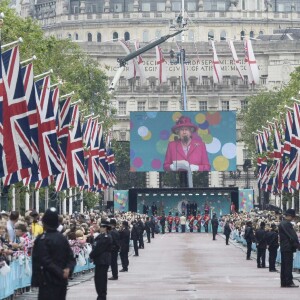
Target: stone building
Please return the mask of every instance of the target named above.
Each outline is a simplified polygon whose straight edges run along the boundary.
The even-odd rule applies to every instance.
[[[257,93],[261,90],[279,87],[289,80],[289,75],[300,62],[298,30],[290,30],[300,25],[300,1],[278,0],[185,0],[185,16],[188,30],[161,45],[168,64],[168,83],[159,86],[154,49],[143,54],[147,80],[146,84],[141,84],[139,79],[127,79],[127,70],[123,73],[115,93],[112,98],[112,105],[117,108],[117,123],[114,127],[115,138],[119,140],[129,140],[129,111],[175,111],[181,108],[181,91],[180,66],[169,63],[169,53],[171,49],[177,49],[176,43],[183,47],[190,62],[187,66],[187,102],[188,110],[235,110],[239,111],[247,106],[246,97]],[[46,35],[53,35],[59,38],[68,38],[77,43],[98,62],[111,80],[118,68],[117,58],[125,56],[124,50],[115,41],[119,39],[132,40],[139,39],[141,46],[172,31],[176,24],[176,20],[181,11],[182,0],[87,0],[83,1],[73,0],[25,0],[17,9],[23,17],[30,16],[39,20]],[[210,172],[209,178],[210,186],[235,186],[256,188],[256,182],[252,168],[247,172],[243,171],[244,162],[248,157],[240,132],[243,123],[239,122],[237,128],[237,163],[239,172],[229,173]],[[246,38],[253,38],[253,46],[260,73],[260,85],[248,84],[244,62],[244,48],[242,40]],[[212,80],[212,53],[209,39],[214,39],[223,70],[224,79],[222,84],[215,85]],[[242,62],[242,71],[246,81],[239,79],[226,40],[234,38],[237,53]],[[150,187],[157,187],[158,173],[148,174]]]

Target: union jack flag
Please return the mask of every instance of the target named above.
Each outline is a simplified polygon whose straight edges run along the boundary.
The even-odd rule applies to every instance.
[[[1,54],[0,55],[1,61],[1,73],[0,100],[2,120],[0,118],[0,143],[3,148],[2,159],[0,163],[0,176],[2,177],[22,169],[27,169],[32,167],[32,153],[30,129],[28,117],[28,111],[20,68],[19,47],[15,47]]]
[[[56,181],[56,190],[58,191],[72,187],[84,186],[85,182],[84,155],[83,147],[82,132],[81,126],[80,124],[79,109],[77,105],[75,105],[70,107],[71,120],[68,140],[66,160],[66,165],[63,172],[57,176]]]
[[[300,106],[296,103],[295,103],[293,108],[293,118],[292,137],[291,142],[290,159],[290,163],[289,178],[290,184],[293,189],[299,189],[300,181]]]
[[[291,189],[289,185],[289,180],[290,160],[291,140],[292,135],[293,121],[293,115],[291,111],[288,111],[286,115],[285,127],[284,140],[283,146],[282,161],[282,169],[283,167],[282,174],[282,179],[283,183],[282,186],[282,190],[287,192],[291,192]]]
[[[269,173],[270,169],[268,167],[268,157],[266,156],[264,157],[262,157],[261,164],[261,171],[260,188],[264,190],[266,190],[267,182],[269,178]],[[268,130],[264,130],[262,136],[262,147],[263,153],[266,152],[267,154],[268,150],[268,141],[270,136],[270,132]]]
[[[111,148],[108,148],[107,151],[107,158],[109,169],[110,186],[115,186],[117,184],[117,180],[115,172],[115,159],[113,151]]]
[[[99,125],[99,139],[100,143],[99,152],[99,162],[100,178],[100,182],[98,186],[98,189],[101,190],[105,190],[109,184],[108,165],[106,158],[106,152],[104,139],[103,134],[103,126],[101,125]]]
[[[35,82],[36,90],[37,101],[38,121],[38,135],[40,155],[39,165],[40,173],[40,179],[43,179],[53,175],[59,174],[62,171],[61,166],[58,148],[56,125],[56,120],[53,108],[53,104],[50,95],[50,78],[51,77],[47,76]]]

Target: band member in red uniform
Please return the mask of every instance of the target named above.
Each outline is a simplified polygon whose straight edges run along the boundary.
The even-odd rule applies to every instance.
[[[193,232],[193,228],[195,217],[191,214],[188,218],[189,222],[190,232]]]
[[[175,228],[176,232],[179,232],[180,216],[179,218],[178,213],[176,213],[174,220],[175,224]]]
[[[234,202],[231,202],[231,214],[235,214],[236,210]]]
[[[201,230],[201,223],[202,217],[199,211],[198,214],[196,217],[197,223],[196,224],[197,228],[197,232],[199,232],[200,234]]]
[[[210,218],[209,213],[209,211],[207,210],[205,210],[205,214],[203,218],[204,222],[205,232],[208,233],[208,226]]]
[[[172,214],[173,213],[169,212],[169,216],[167,218],[168,230],[170,234],[172,232],[172,228],[173,220]]]

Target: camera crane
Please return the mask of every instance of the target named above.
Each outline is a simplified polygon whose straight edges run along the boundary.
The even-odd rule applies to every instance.
[[[181,28],[181,29],[171,34],[166,35],[141,48],[136,51],[133,52],[122,58],[118,58],[117,60],[119,64],[119,68],[116,73],[109,87],[109,92],[112,93],[115,89],[115,87],[119,80],[123,72],[128,61],[129,61],[137,57],[143,53],[148,51],[163,43],[167,40],[181,33],[185,30],[187,30],[185,28]]]

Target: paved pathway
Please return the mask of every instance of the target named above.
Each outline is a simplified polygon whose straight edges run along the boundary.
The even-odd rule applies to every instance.
[[[119,281],[109,281],[108,288],[108,300],[148,300],[207,299],[253,299],[257,300],[280,299],[300,299],[300,289],[285,289],[280,287],[279,273],[271,273],[266,269],[257,269],[255,260],[246,261],[244,252],[233,244],[226,246],[223,238],[218,236],[217,241],[212,241],[211,234],[202,234],[192,233],[178,234],[157,235],[150,245],[145,243],[146,249],[140,251],[140,257],[130,257],[129,273],[119,273]],[[90,300],[97,299],[93,280],[89,280],[78,285],[71,287],[68,293],[68,300]]]

